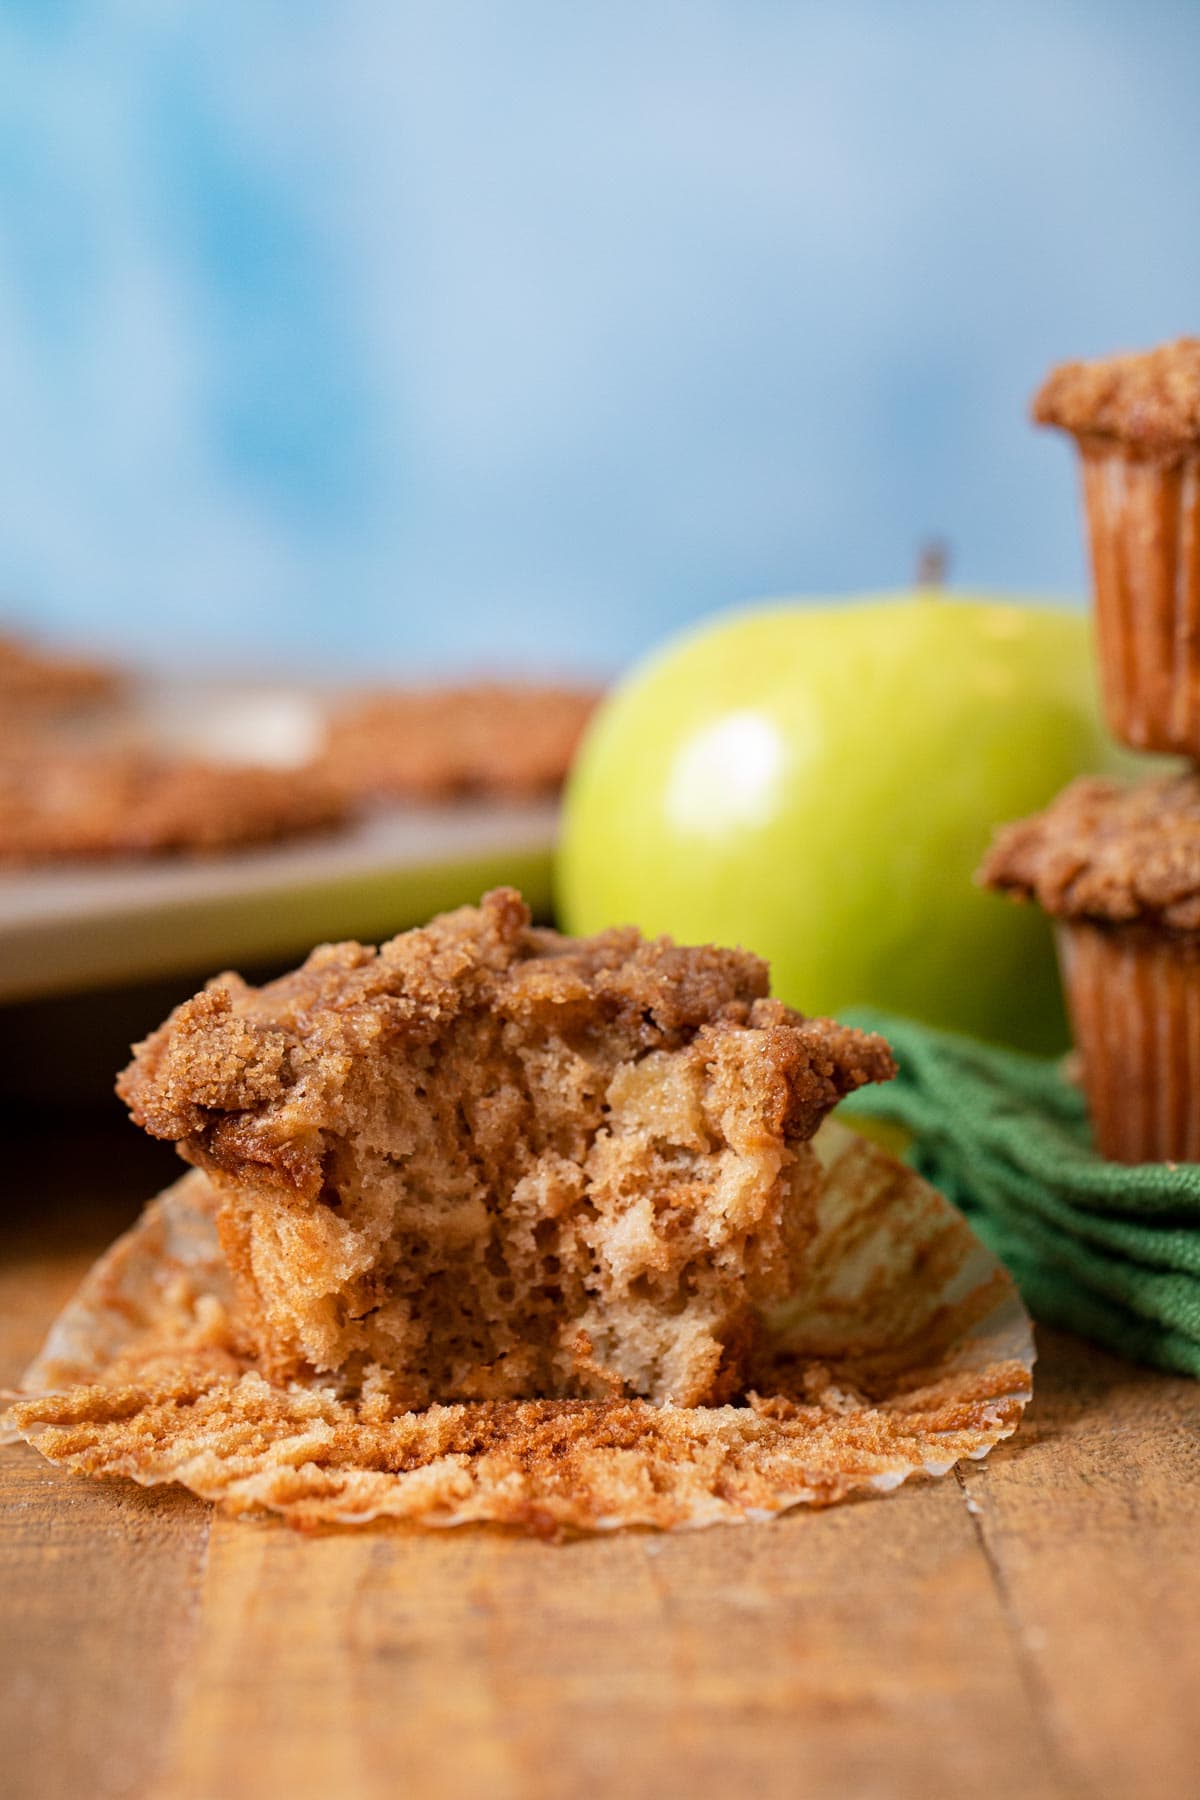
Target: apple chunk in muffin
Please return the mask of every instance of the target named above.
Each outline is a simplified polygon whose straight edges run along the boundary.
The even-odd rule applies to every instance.
[[[818,1170],[808,1139],[843,1093],[894,1072],[883,1040],[795,1012],[769,997],[766,965],[744,951],[679,947],[623,928],[576,941],[534,926],[518,894],[502,890],[374,949],[352,943],[321,947],[297,971],[259,989],[225,975],[180,1008],[140,1048],[118,1085],[137,1122],[210,1173],[218,1189],[220,1239],[237,1284],[239,1328],[263,1371],[276,1380],[313,1371],[414,1407],[455,1399],[632,1395],[690,1406],[734,1396],[743,1382],[760,1312],[795,1291],[812,1229]]]

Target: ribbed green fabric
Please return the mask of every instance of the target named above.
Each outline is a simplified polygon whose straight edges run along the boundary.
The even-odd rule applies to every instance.
[[[844,1103],[845,1110],[899,1123],[913,1135],[909,1161],[969,1216],[975,1229],[1012,1271],[1034,1315],[1075,1330],[1126,1356],[1200,1378],[1200,1164],[1125,1166],[1103,1160],[1092,1150],[1082,1095],[1062,1077],[1058,1063],[992,1046],[862,1007],[844,1015],[852,1023],[882,1033],[893,1046],[900,1069],[895,1082],[862,1090]]]

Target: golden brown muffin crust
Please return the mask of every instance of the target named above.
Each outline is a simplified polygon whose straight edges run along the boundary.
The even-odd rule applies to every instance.
[[[1132,454],[1169,461],[1189,454],[1200,448],[1200,338],[1184,338],[1146,352],[1128,353],[1093,361],[1067,362],[1055,368],[1034,397],[1031,414],[1037,423],[1056,426],[1082,439],[1116,440]]]
[[[1044,812],[1000,829],[978,876],[984,885],[1039,904],[1052,917],[1124,924],[1139,923],[1181,933],[1200,932],[1200,773],[1189,771],[1154,779],[1132,787],[1103,778],[1085,777],[1068,786]]]

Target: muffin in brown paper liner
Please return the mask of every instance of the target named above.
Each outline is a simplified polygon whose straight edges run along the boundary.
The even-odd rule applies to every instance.
[[[269,1511],[298,1526],[357,1525],[386,1517],[434,1527],[493,1521],[541,1537],[636,1526],[672,1529],[763,1520],[801,1504],[826,1505],[858,1493],[889,1493],[914,1474],[943,1475],[961,1458],[978,1459],[1015,1430],[1031,1391],[1032,1330],[1011,1280],[951,1205],[910,1170],[852,1131],[827,1121],[814,1141],[823,1171],[805,1287],[775,1313],[754,1384],[732,1405],[680,1407],[630,1399],[476,1401],[401,1411],[381,1392],[341,1386],[330,1376],[268,1381],[237,1342],[230,1315],[235,1295],[214,1228],[214,1193],[204,1175],[191,1172],[148,1207],[140,1222],[101,1259],[58,1321],[8,1414],[8,1430],[77,1472],[156,1484],[177,1482],[235,1512]]]
[[[1128,786],[1095,777],[1073,782],[1043,813],[1001,829],[980,872],[984,884],[1038,904],[1056,921],[1058,951],[1096,1144],[1103,1155],[1118,1161],[1200,1161],[1200,771],[1191,770]]]
[[[1112,731],[1130,747],[1200,757],[1200,340],[1186,339],[1153,351],[1095,362],[1066,364],[1055,370],[1034,399],[1034,418],[1072,433],[1080,449],[1095,598],[1098,659],[1106,711]]]

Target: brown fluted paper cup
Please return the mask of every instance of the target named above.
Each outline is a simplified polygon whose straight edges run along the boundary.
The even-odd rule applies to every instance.
[[[1131,747],[1200,757],[1200,454],[1169,462],[1132,456],[1124,446],[1107,439],[1083,440],[1080,445],[1096,604],[1098,653],[1105,706],[1112,732]]]
[[[1200,1161],[1200,941],[1139,926],[1101,925],[1081,920],[1059,924],[1057,941],[1076,1044],[1083,1062],[1083,1080],[1096,1146],[1105,1157],[1125,1163]]]

